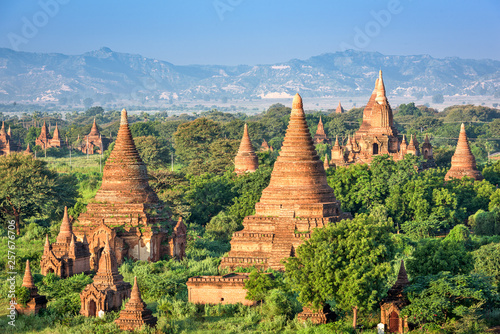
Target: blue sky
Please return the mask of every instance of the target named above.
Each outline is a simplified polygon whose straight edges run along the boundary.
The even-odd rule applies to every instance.
[[[295,58],[304,59],[327,52],[333,52],[352,47],[359,50],[374,51],[392,55],[428,54],[434,57],[490,58],[500,60],[500,0],[453,1],[449,0],[327,0],[294,1],[290,0],[61,0],[0,0],[0,46],[33,52],[57,52],[67,54],[79,54],[106,46],[115,51],[139,54],[179,64],[225,64],[229,65],[275,63]]]

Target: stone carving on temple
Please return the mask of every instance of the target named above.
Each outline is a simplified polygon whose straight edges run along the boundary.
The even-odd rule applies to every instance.
[[[86,273],[90,272],[90,258],[89,245],[85,237],[78,241],[72,230],[72,224],[68,216],[67,207],[65,207],[64,214],[60,230],[55,243],[50,244],[47,234],[42,257],[40,262],[41,274],[46,275],[51,271],[61,278],[65,278],[80,273]]]
[[[451,160],[451,167],[445,176],[445,180],[449,180],[453,178],[461,179],[465,176],[472,178],[476,180],[482,180],[483,178],[482,174],[477,170],[475,158],[470,149],[466,133],[464,124],[462,123],[456,150]]]
[[[231,249],[227,256],[222,258],[220,268],[230,268],[255,266],[261,268],[285,269],[281,260],[293,256],[296,248],[301,244],[303,239],[308,239],[313,228],[320,228],[330,223],[334,223],[351,216],[340,211],[340,203],[336,199],[332,189],[327,183],[325,170],[322,162],[315,150],[314,144],[306,121],[301,97],[297,94],[293,100],[293,108],[281,151],[274,166],[269,185],[263,192],[259,202],[255,206],[255,214],[244,218],[242,230],[234,233],[231,242]]]
[[[107,312],[113,310],[119,310],[122,304],[123,300],[130,297],[131,287],[129,283],[123,281],[123,276],[119,274],[116,258],[110,244],[112,242],[107,237],[105,243],[99,262],[98,271],[91,284],[87,285],[80,295],[81,303],[81,307],[80,314],[88,317],[98,315],[100,311]]]
[[[248,132],[248,127],[246,123],[244,126],[244,130],[238,152],[235,158],[235,173],[238,175],[254,172],[258,169],[258,158],[256,154],[250,139]]]
[[[32,276],[29,261],[28,259],[26,262],[25,274],[24,274],[22,286],[27,288],[30,294],[29,299],[26,306],[21,305],[16,303],[15,307],[16,311],[20,314],[29,314],[33,315],[38,313],[41,309],[46,308],[47,300],[46,296],[40,295],[38,294],[38,290],[35,285]]]
[[[115,322],[121,330],[128,331],[133,331],[139,329],[144,325],[148,325],[154,327],[157,322],[157,318],[152,315],[152,311],[146,308],[146,304],[143,302],[137,281],[137,277],[134,277],[134,284],[131,293],[129,301],[125,304],[125,309],[120,312],[119,318],[115,320]]]

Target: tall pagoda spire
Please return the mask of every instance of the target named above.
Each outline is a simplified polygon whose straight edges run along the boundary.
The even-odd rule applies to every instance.
[[[56,140],[60,140],[59,135],[59,131],[57,121],[56,124],[53,134],[53,139]]]
[[[483,178],[482,174],[477,170],[475,158],[470,149],[466,133],[464,124],[462,123],[456,150],[451,160],[451,167],[445,176],[445,180],[448,180],[452,178],[456,178],[460,179],[464,176],[468,176],[477,180],[482,180]]]
[[[104,246],[99,262],[98,268],[94,281],[95,284],[110,285],[117,284],[115,283],[123,280],[123,277],[119,274],[118,269],[116,258],[114,253],[110,246],[109,236],[106,236],[106,240]]]
[[[379,77],[376,86],[376,96],[375,101],[380,104],[387,102],[385,87],[382,76],[382,70],[379,71]]]
[[[247,124],[245,124],[243,134],[239,148],[238,152],[235,158],[235,173],[239,175],[248,172],[255,172],[258,167],[258,158],[249,137]]]
[[[4,121],[2,121],[2,125],[0,129],[0,136],[4,136],[8,134],[6,132],[5,130],[5,126]]]
[[[22,286],[27,288],[30,289],[35,289],[36,287],[34,283],[30,268],[29,260],[26,261],[25,273],[23,279],[23,281]]]
[[[12,134],[11,133],[11,127],[9,124],[9,127],[7,131],[7,134],[10,138]]]
[[[147,167],[141,159],[136,147],[128,124],[127,111],[123,108],[121,116],[120,126],[113,150],[110,155],[104,167],[102,185],[96,194],[95,199],[100,202],[113,203],[157,203],[158,199],[157,195],[150,187],[148,182]]]
[[[93,124],[90,132],[88,136],[99,136],[100,133],[99,133],[96,123],[96,119],[94,116]]]
[[[70,222],[67,210],[67,206],[65,206],[64,211],[63,219],[61,224],[60,231],[57,237],[57,243],[65,243],[69,244],[73,235],[72,226],[71,222]]]
[[[336,109],[335,113],[340,114],[341,114],[345,111],[344,110],[342,106],[340,100]]]
[[[325,205],[332,204],[336,201],[332,188],[327,184],[325,171],[322,163],[315,150],[313,142],[305,117],[301,95],[296,94],[293,100],[293,105],[289,123],[281,150],[274,167],[269,185],[263,192],[260,201],[256,205],[256,215],[263,216],[275,215],[281,209],[294,211],[297,216],[323,215],[323,211],[311,212],[311,204]]]

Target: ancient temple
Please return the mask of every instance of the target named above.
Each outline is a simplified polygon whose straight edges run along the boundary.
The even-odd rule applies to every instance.
[[[38,290],[35,285],[33,279],[30,268],[29,261],[28,259],[26,262],[25,274],[24,274],[22,286],[27,288],[30,291],[29,300],[25,306],[16,303],[15,307],[16,311],[21,314],[37,314],[42,308],[46,308],[47,300],[45,296],[38,294]]]
[[[0,130],[0,155],[7,155],[11,153],[11,152],[15,152],[19,151],[19,145],[16,144],[12,137],[10,125],[8,131],[5,130],[5,125],[3,121]]]
[[[313,139],[314,144],[323,143],[328,144],[331,142],[330,141],[326,135],[324,128],[324,124],[323,124],[321,116],[320,117],[320,118],[316,132],[313,138]]]
[[[397,279],[395,283],[388,292],[387,296],[381,301],[381,322],[385,325],[388,332],[397,333],[401,333],[408,332],[408,324],[406,318],[400,317],[400,313],[404,307],[408,305],[408,301],[403,293],[404,289],[409,285],[409,282],[403,261],[402,259]]]
[[[55,243],[50,244],[48,236],[46,234],[46,241],[44,246],[44,250],[40,264],[42,275],[46,275],[51,271],[61,278],[65,278],[76,274],[90,272],[90,258],[89,245],[84,235],[80,241],[77,241],[72,229],[72,224],[68,216],[67,207],[65,207],[64,214],[59,233]]]
[[[325,171],[329,169],[328,168],[330,167],[328,156],[329,155],[325,154],[324,162],[323,163]]]
[[[261,151],[266,152],[271,150],[271,151],[273,150],[272,147],[270,147],[265,139],[264,139],[261,145],[260,150]]]
[[[48,128],[45,121],[44,122],[42,126],[41,131],[41,132],[37,139],[35,140],[35,144],[39,146],[43,149],[46,149],[54,147],[63,147],[66,143],[62,140],[61,140],[57,123],[56,124],[54,131],[52,136],[51,136]]]
[[[77,149],[86,154],[95,154],[93,153],[101,154],[107,149],[110,142],[108,138],[102,136],[99,131],[96,123],[96,119],[94,118],[93,124],[89,134],[85,136],[78,146]]]
[[[433,160],[433,148],[429,140],[428,135],[426,135],[421,150],[422,155],[425,160]]]
[[[88,317],[99,315],[99,311],[104,311],[119,310],[122,304],[123,300],[130,297],[131,287],[129,283],[123,281],[123,276],[119,274],[116,259],[113,251],[110,245],[110,240],[106,240],[102,254],[99,260],[98,271],[91,284],[87,285],[80,295],[81,303],[81,307],[80,314]]]
[[[340,211],[340,203],[336,200],[332,189],[328,186],[323,163],[316,153],[305,117],[301,97],[297,94],[293,100],[293,108],[281,151],[274,166],[269,185],[263,192],[259,202],[255,206],[255,215],[245,217],[243,230],[234,233],[231,242],[231,250],[227,257],[223,257],[220,267],[232,269],[239,267],[255,266],[261,268],[285,269],[280,260],[295,255],[295,250],[301,243],[304,238],[309,238],[312,230],[351,216]]]
[[[25,155],[31,155],[33,153],[30,147],[29,143],[28,142],[26,150],[24,152]]]
[[[335,111],[336,114],[340,114],[344,113],[344,110],[339,100],[339,103]]]
[[[332,159],[330,162],[338,166],[346,165],[354,163],[370,163],[374,156],[381,154],[387,154],[393,157],[394,160],[402,160],[406,154],[420,155],[420,149],[416,137],[411,139],[409,144],[407,144],[405,138],[400,142],[398,138],[398,133],[394,125],[393,118],[393,113],[387,98],[384,83],[381,70],[375,84],[375,88],[363,112],[363,118],[362,123],[358,131],[353,136],[349,136],[343,145],[336,141],[331,153]],[[427,143],[427,152],[432,152],[432,147],[430,143]],[[432,159],[432,154],[428,155]]]
[[[114,321],[122,331],[133,331],[141,328],[144,324],[154,327],[157,322],[157,318],[152,315],[152,311],[146,308],[146,304],[142,301],[141,294],[137,282],[137,277],[134,277],[134,283],[129,301],[125,304],[125,309],[120,312],[119,318]]]
[[[254,172],[258,169],[258,158],[249,137],[247,124],[244,125],[244,130],[238,152],[235,158],[235,173],[238,175]]]
[[[483,178],[482,174],[477,170],[475,158],[470,149],[466,133],[464,124],[462,123],[456,150],[451,160],[451,167],[445,176],[445,180],[449,180],[452,178],[462,179],[465,175],[476,180],[482,180]]]
[[[174,226],[169,217],[160,203],[156,194],[149,185],[146,166],[141,159],[135,145],[128,124],[127,113],[124,108],[121,115],[120,126],[114,148],[106,162],[103,171],[102,184],[95,197],[87,206],[87,211],[79,216],[78,221],[73,224],[73,230],[76,236],[81,240],[85,235],[89,243],[90,259],[90,268],[95,270],[99,263],[99,259],[106,243],[108,237],[110,241],[110,246],[116,255],[118,264],[122,263],[125,256],[137,260],[159,261],[163,255],[179,258],[183,256],[186,243],[186,233],[171,234],[169,230]],[[171,244],[180,246],[172,248]]]

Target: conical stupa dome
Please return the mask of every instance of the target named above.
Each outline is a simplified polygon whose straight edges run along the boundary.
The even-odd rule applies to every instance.
[[[470,149],[466,133],[464,124],[462,123],[456,150],[451,160],[451,167],[445,176],[445,180],[448,180],[452,178],[456,178],[460,179],[464,176],[468,176],[477,180],[482,180],[483,178],[482,174],[477,170],[475,158]]]
[[[253,172],[257,170],[258,166],[258,158],[252,145],[248,132],[248,127],[246,123],[244,126],[244,131],[238,152],[235,158],[235,173],[239,175],[247,172]]]
[[[256,215],[263,216],[277,216],[283,211],[293,211],[295,216],[323,217],[334,213],[329,211],[335,206],[328,204],[336,202],[332,188],[327,184],[326,175],[322,162],[318,156],[307,124],[300,95],[296,94],[293,100],[293,106],[289,123],[281,151],[274,165],[269,186],[263,191],[260,202],[256,204]]]
[[[104,167],[102,185],[95,197],[96,201],[112,203],[154,203],[158,202],[158,198],[156,194],[149,186],[146,166],[141,159],[134,143],[131,132],[128,125],[127,113],[124,108],[122,112],[120,126],[114,148],[109,157]]]

